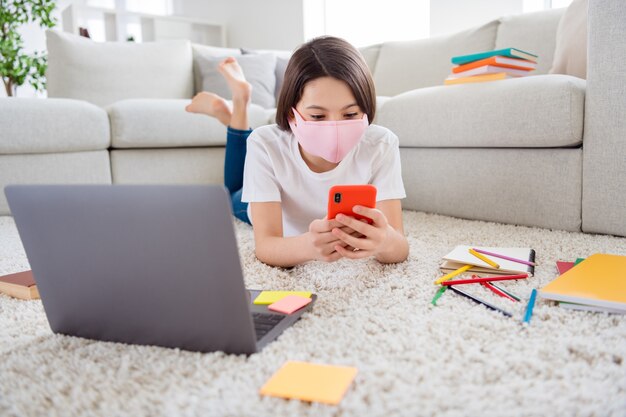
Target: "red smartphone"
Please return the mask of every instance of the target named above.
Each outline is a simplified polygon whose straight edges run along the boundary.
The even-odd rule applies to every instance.
[[[364,184],[362,185],[338,185],[331,187],[329,191],[328,208],[328,219],[334,219],[336,215],[341,213],[359,219],[365,219],[372,224],[372,220],[365,216],[354,213],[352,209],[355,205],[359,205],[371,208],[376,208],[376,198],[377,190],[375,186],[370,184]]]

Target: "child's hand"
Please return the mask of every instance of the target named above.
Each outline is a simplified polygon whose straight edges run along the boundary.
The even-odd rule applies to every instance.
[[[318,219],[310,223],[308,235],[311,246],[313,259],[328,262],[334,262],[343,256],[335,250],[335,246],[348,247],[347,250],[351,251],[355,250],[340,239],[333,235],[332,230],[336,229],[349,236],[361,236],[351,228],[343,225],[336,220]]]
[[[344,257],[355,259],[363,258],[376,255],[385,251],[390,235],[394,230],[389,224],[385,215],[381,210],[360,206],[354,206],[353,210],[354,212],[367,217],[373,220],[373,224],[368,224],[365,219],[360,221],[353,217],[340,214],[335,218],[341,225],[349,227],[361,235],[360,237],[355,235],[346,233],[340,228],[334,228],[331,233],[343,243],[333,246],[337,253]]]

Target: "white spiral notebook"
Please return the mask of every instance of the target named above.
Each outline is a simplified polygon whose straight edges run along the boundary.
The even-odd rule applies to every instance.
[[[443,257],[443,261],[439,268],[445,273],[453,271],[465,265],[475,265],[466,272],[474,272],[484,274],[504,275],[526,273],[530,276],[534,276],[534,266],[524,264],[488,255],[483,255],[499,265],[499,269],[494,268],[469,252],[469,249],[479,249],[505,256],[530,262],[535,262],[535,251],[530,248],[523,248],[507,247],[509,248],[458,245],[452,251]]]

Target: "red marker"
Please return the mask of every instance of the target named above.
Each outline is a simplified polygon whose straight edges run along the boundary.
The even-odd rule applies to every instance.
[[[505,298],[509,299],[513,301],[518,301],[513,298],[507,294],[503,292],[487,282],[483,282],[480,284],[493,292],[498,295]]]
[[[528,277],[528,274],[518,274],[516,275],[503,276],[491,277],[485,277],[473,279],[457,280],[453,280],[442,282],[441,285],[448,285],[469,284],[487,282],[496,281],[511,280],[524,279]]]

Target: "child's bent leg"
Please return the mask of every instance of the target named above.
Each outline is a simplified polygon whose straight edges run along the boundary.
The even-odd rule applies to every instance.
[[[231,194],[231,198],[232,210],[235,217],[242,221],[251,225],[251,222],[248,217],[247,212],[248,203],[241,201],[242,193],[241,189]]]
[[[242,193],[244,169],[246,153],[247,139],[253,129],[244,130],[234,129],[228,125],[224,172],[224,185],[228,188],[231,198],[232,211],[234,216],[244,222],[251,224],[247,214],[248,203],[242,202]]]
[[[241,201],[244,169],[246,154],[247,138],[253,130],[249,128],[248,115],[248,108],[251,98],[251,86],[245,79],[242,69],[234,58],[228,57],[219,64],[218,69],[225,79],[232,94],[232,110],[230,116],[230,122],[227,127],[227,138],[224,171],[224,183],[231,195],[233,214],[239,219],[251,225],[247,215],[248,204]]]
[[[243,187],[243,182],[244,166],[246,155],[246,141],[253,129],[244,130],[236,129],[229,126],[227,128],[227,136],[224,169],[224,184],[231,195]]]

